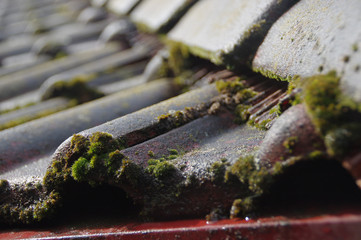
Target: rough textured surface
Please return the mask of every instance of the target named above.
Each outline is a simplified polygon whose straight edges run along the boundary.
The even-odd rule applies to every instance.
[[[161,217],[178,216],[200,216],[205,215],[215,208],[221,208],[222,210],[229,211],[234,199],[240,195],[247,195],[247,191],[239,193],[240,186],[231,187],[222,180],[224,175],[216,176],[222,178],[220,181],[215,180],[216,177],[213,171],[215,164],[220,163],[222,159],[227,160],[227,164],[234,164],[241,154],[251,154],[263,138],[265,132],[245,125],[239,126],[234,123],[234,116],[229,112],[216,116],[207,116],[203,118],[197,119],[183,126],[145,142],[130,148],[123,150],[124,155],[128,157],[138,164],[147,167],[149,158],[156,158],[169,155],[170,150],[176,150],[179,154],[172,160],[168,161],[180,170],[181,176],[173,187],[173,191],[181,185],[184,181],[187,182],[193,179],[191,184],[187,183],[185,193],[181,192],[179,198],[175,201],[165,201],[160,200],[157,205],[152,206],[148,203],[145,204],[145,208],[152,207],[146,211],[151,211],[153,216]],[[150,193],[150,202],[157,198],[158,192]],[[168,190],[162,190],[164,195],[169,194]],[[129,195],[132,196],[134,190],[128,191]],[[153,157],[149,157],[149,151],[152,151]]]
[[[6,169],[10,169],[16,166],[16,164],[27,162],[45,155],[54,150],[60,143],[73,134],[83,130],[135,111],[173,96],[173,85],[166,79],[162,79],[154,82],[117,93],[86,104],[57,113],[44,118],[40,119],[6,130],[0,132],[0,150],[1,154],[0,169],[0,173]]]
[[[111,11],[121,16],[128,14],[140,1],[141,0],[109,0],[108,5],[107,3],[107,8]]]
[[[257,157],[263,166],[264,165],[270,167],[279,161],[285,160],[292,156],[300,156],[308,154],[316,150],[324,150],[323,141],[319,135],[316,132],[315,128],[307,114],[303,105],[299,104],[289,109],[276,120],[272,127],[267,133],[257,153]]]
[[[60,59],[47,62],[40,65],[35,66],[30,69],[26,69],[22,71],[19,71],[9,75],[3,76],[0,83],[0,100],[4,100],[27,92],[28,91],[34,90],[40,86],[47,78],[52,76],[55,74],[71,69],[75,65],[83,64],[88,63],[92,61],[98,60],[103,57],[108,56],[119,50],[118,46],[112,44],[108,44],[105,48],[95,48],[81,54],[67,58]]]
[[[257,71],[261,71],[266,75],[284,78],[288,78],[298,75],[305,77],[336,70],[341,77],[341,84],[346,94],[350,95],[359,102],[361,101],[360,65],[361,59],[361,29],[356,27],[361,23],[361,5],[360,1],[354,0],[340,1],[332,0],[328,1],[316,0],[305,0],[300,2],[275,23],[269,32],[265,40],[259,49],[253,61],[253,68]]]
[[[209,58],[216,63],[220,63],[225,55],[231,55],[232,60],[236,62],[248,57],[250,50],[255,50],[258,46],[258,41],[263,38],[265,32],[281,13],[296,1],[258,0],[253,1],[241,0],[228,0],[222,1],[222,5],[218,0],[205,0],[199,2],[193,7],[187,13],[171,32],[168,36],[171,40],[177,41],[189,46],[192,53],[204,57]],[[249,45],[245,44],[245,39],[260,34]]]
[[[180,17],[179,14],[192,3],[196,0],[169,0],[165,1],[161,0],[143,0],[139,5],[131,14],[131,19],[136,23],[143,25],[148,31],[153,32],[157,32],[161,30],[166,27],[166,25],[170,24],[178,17]],[[156,8],[153,6],[157,6]]]

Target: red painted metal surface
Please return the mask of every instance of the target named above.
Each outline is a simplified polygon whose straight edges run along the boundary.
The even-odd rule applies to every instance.
[[[240,239],[254,240],[259,239],[276,240],[280,239],[295,240],[305,239],[310,240],[328,240],[335,239],[354,240],[361,239],[361,213],[355,214],[323,215],[323,216],[296,219],[298,218],[275,217],[250,220],[232,219],[222,220],[215,222],[208,222],[204,220],[188,220],[165,222],[143,223],[129,223],[103,228],[58,228],[46,230],[17,230],[4,232],[0,233],[0,239],[94,239],[98,240],[105,239],[109,240],[116,239],[132,240],[137,239]]]

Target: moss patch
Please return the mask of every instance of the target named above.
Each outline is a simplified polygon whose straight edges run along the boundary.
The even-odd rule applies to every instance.
[[[104,96],[104,94],[88,86],[86,83],[95,77],[92,75],[85,76],[78,76],[74,78],[70,81],[60,81],[55,83],[43,94],[42,99],[44,100],[52,98],[62,96],[71,99],[76,99],[79,104],[95,99],[99,98]]]
[[[33,120],[45,117],[50,115],[68,108],[70,108],[78,104],[78,102],[76,101],[70,101],[68,104],[61,108],[48,110],[41,111],[35,114],[22,117],[18,118],[16,118],[3,124],[0,124],[0,131],[3,130],[17,126]]]
[[[205,104],[197,107],[187,107],[183,110],[173,112],[168,114],[164,114],[159,116],[157,118],[159,122],[163,127],[168,129],[172,129],[176,127],[179,127],[189,122],[198,118],[206,115],[207,113],[208,108]]]
[[[146,168],[146,172],[152,175],[157,179],[159,180],[163,180],[168,178],[172,176],[171,175],[176,173],[177,169],[174,164],[171,163],[171,160],[176,159],[179,155],[178,151],[175,149],[169,149],[169,154],[170,155],[166,156],[165,155],[160,158],[156,159],[152,158],[153,159],[148,160],[148,167]],[[153,152],[151,158],[155,156]]]
[[[59,193],[52,191],[48,192],[44,191],[42,185],[37,183],[27,183],[26,186],[15,185],[11,185],[5,180],[0,180],[1,187],[0,191],[1,195],[0,216],[0,222],[8,224],[31,224],[40,222],[53,216],[56,211],[61,205],[61,199]]]
[[[216,85],[216,89],[222,94],[217,98],[215,100],[215,104],[226,108],[231,111],[235,113],[237,117],[236,121],[242,123],[246,122],[250,116],[247,111],[249,107],[243,103],[247,101],[247,100],[255,96],[257,93],[250,89],[244,86],[244,84],[240,78],[237,78],[232,81],[217,80]],[[218,106],[217,109],[221,109]],[[214,112],[216,113],[218,111],[213,111]]]
[[[361,115],[359,106],[354,102],[342,94],[339,84],[340,79],[334,71],[333,71],[325,75],[317,75],[303,80],[302,84],[304,91],[303,96],[303,100],[306,106],[307,111],[311,117],[312,121],[320,134],[324,137],[326,146],[329,154],[332,156],[341,157],[353,150],[361,139]]]

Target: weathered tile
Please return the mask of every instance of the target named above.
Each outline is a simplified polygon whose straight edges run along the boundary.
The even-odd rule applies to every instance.
[[[9,129],[0,132],[0,149],[1,155],[0,168],[0,172],[13,167],[17,164],[36,159],[53,151],[60,143],[73,134],[83,130],[103,123],[135,111],[168,98],[175,94],[173,84],[167,79],[156,81],[117,93],[52,115]],[[124,128],[129,128],[129,125],[125,125]]]
[[[209,59],[218,64],[237,65],[244,64],[248,57],[254,53],[273,22],[285,11],[296,2],[291,0],[287,1],[267,0],[250,1],[246,0],[228,0],[220,2],[216,0],[203,0],[195,4],[168,35],[169,39],[186,45],[191,53]]]
[[[112,12],[120,16],[123,16],[128,14],[141,0],[109,0],[107,5],[107,9]]]
[[[4,100],[27,92],[33,90],[37,89],[46,79],[53,75],[70,69],[81,64],[83,64],[103,58],[103,57],[111,55],[119,49],[115,44],[109,44],[105,46],[92,49],[86,52],[47,62],[12,74],[4,76],[0,78],[0,100]]]
[[[94,74],[95,77],[90,77],[96,80],[98,75],[103,75],[108,71],[120,68],[145,59],[150,56],[150,52],[148,48],[144,46],[138,46],[140,47],[135,47],[101,58],[101,61],[93,61],[89,63],[71,69],[67,71],[63,71],[61,74],[53,75],[43,83],[40,87],[40,92],[43,94],[44,98],[48,98],[51,93],[53,86],[61,82],[69,82],[78,77]]]
[[[276,22],[269,32],[263,43],[258,50],[253,62],[253,68],[257,71],[261,72],[267,76],[286,79],[298,75],[302,77],[306,77],[318,74],[326,74],[332,70],[336,70],[338,75],[341,76],[341,86],[344,90],[346,95],[352,96],[354,100],[361,102],[360,64],[361,60],[361,29],[356,27],[361,23],[361,5],[359,1],[355,0],[340,1],[302,0]]]
[[[150,32],[165,32],[171,28],[186,11],[190,6],[196,2],[196,0],[166,0],[168,1],[160,0],[143,0],[135,9],[130,16],[131,20],[135,22],[141,29]]]

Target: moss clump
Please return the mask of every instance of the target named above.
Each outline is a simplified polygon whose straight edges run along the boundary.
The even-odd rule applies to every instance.
[[[160,180],[165,179],[171,176],[176,172],[177,168],[172,164],[167,161],[158,160],[157,162],[151,162],[149,166],[148,167],[148,172],[152,174],[155,177]]]
[[[216,83],[216,89],[222,94],[217,98],[216,98],[215,102],[212,106],[217,105],[217,110],[221,106],[226,108],[234,112],[237,117],[236,121],[240,123],[244,123],[249,119],[249,115],[248,111],[249,105],[243,104],[248,100],[257,95],[257,93],[250,89],[244,86],[243,82],[240,78],[236,78],[231,81],[218,80]],[[211,109],[211,113],[216,112]]]
[[[61,192],[63,184],[70,181],[84,181],[93,185],[95,184],[94,179],[98,178],[105,179],[109,176],[112,177],[120,167],[124,158],[124,157],[119,150],[125,148],[119,141],[115,139],[109,134],[100,132],[97,132],[88,138],[78,134],[73,135],[68,149],[61,158],[58,158],[53,161],[44,178],[44,185],[49,189],[55,189]]]
[[[213,183],[214,182],[223,182],[226,172],[227,167],[230,165],[227,160],[228,159],[221,159],[221,161],[214,162],[210,168],[209,171],[212,175],[211,179]]]
[[[168,64],[170,69],[172,69],[173,72],[175,76],[179,75],[184,69],[188,68],[190,64],[189,61],[191,55],[190,54],[188,48],[184,45],[180,43],[174,42],[168,42],[169,52]]]
[[[268,124],[271,120],[272,119],[267,119],[260,121],[262,122],[257,122],[252,119],[249,119],[248,124],[249,125],[257,128],[261,130],[267,130],[269,129]]]
[[[110,176],[114,176],[117,170],[121,167],[122,161],[126,157],[118,150],[122,148],[117,140],[115,140],[110,134],[98,132],[92,135],[89,140],[85,140],[86,144],[81,144],[80,147],[77,143],[74,149],[81,147],[81,152],[87,151],[75,161],[71,168],[71,176],[77,181],[86,181],[88,180],[91,185],[94,185],[94,178],[98,178],[105,179]],[[74,142],[78,142],[78,140],[74,140]]]
[[[171,75],[176,77],[181,75],[188,70],[188,71],[194,68],[194,66],[199,65],[199,63],[205,61],[201,58],[212,59],[213,57],[212,53],[206,51],[200,48],[188,46],[180,42],[169,40],[164,41],[168,48],[169,55],[168,59],[164,64],[162,68],[162,73],[171,73]]]
[[[228,81],[220,80],[216,81],[216,86],[217,90],[221,93],[231,93],[235,94],[245,88],[243,83],[242,83],[240,78],[238,78],[233,81]]]
[[[149,150],[148,153],[149,158],[150,157],[154,157],[155,156],[153,151]]]
[[[104,94],[88,86],[87,82],[94,78],[93,74],[86,76],[78,76],[69,81],[59,81],[55,83],[43,94],[42,99],[45,100],[55,97],[59,97],[60,96],[65,97],[71,99],[76,99],[79,104],[95,99],[99,98],[104,96]]]
[[[267,191],[268,187],[272,184],[274,176],[281,173],[281,167],[277,166],[277,168],[273,169],[268,169],[261,167],[256,164],[254,156],[251,155],[239,158],[232,166],[228,166],[226,170],[224,176],[223,174],[225,183],[233,185],[240,189],[241,198],[235,200],[231,209],[230,214],[231,218],[243,216],[243,215],[248,213],[254,209],[253,199],[262,195]]]
[[[248,188],[252,193],[257,194],[262,194],[265,185],[270,183],[271,173],[264,168],[260,167],[259,168],[256,164],[253,156],[240,157],[226,172],[225,177],[225,181],[234,181],[235,179],[244,184],[248,186]]]
[[[152,159],[148,160],[148,167],[146,168],[146,172],[152,175],[157,179],[160,180],[164,180],[170,177],[177,172],[177,168],[169,161],[178,157],[179,155],[178,150],[174,149],[168,149],[169,154],[168,156],[164,156],[160,158],[156,159]],[[153,156],[154,158],[154,153]]]
[[[196,107],[187,107],[183,110],[178,111],[167,114],[166,114],[161,115],[157,118],[162,127],[168,129],[172,129],[176,127],[179,127],[191,121],[203,116],[207,114],[207,110],[208,110],[207,106],[203,105]]]
[[[252,211],[254,207],[253,199],[250,197],[246,197],[248,198],[241,199],[237,199],[233,202],[230,213],[230,217],[231,219],[234,218],[241,216],[243,216]]]
[[[44,200],[37,203],[34,208],[33,217],[35,220],[39,222],[45,219],[47,219],[54,215],[56,211],[56,208],[59,204],[61,198],[59,193],[54,191],[52,191]]]
[[[303,98],[307,111],[311,117],[311,119],[318,131],[324,138],[328,153],[332,156],[341,157],[348,153],[357,146],[359,146],[358,142],[361,140],[361,123],[360,125],[361,116],[358,105],[354,102],[343,95],[339,87],[339,83],[340,79],[337,75],[335,71],[332,71],[325,75],[317,75],[306,79],[302,82],[304,90]]]
[[[50,218],[61,204],[61,197],[55,192],[45,192],[42,186],[38,184],[29,183],[24,186],[18,185],[11,185],[6,181],[3,180],[2,182],[0,213],[0,222],[8,224],[33,224]]]

